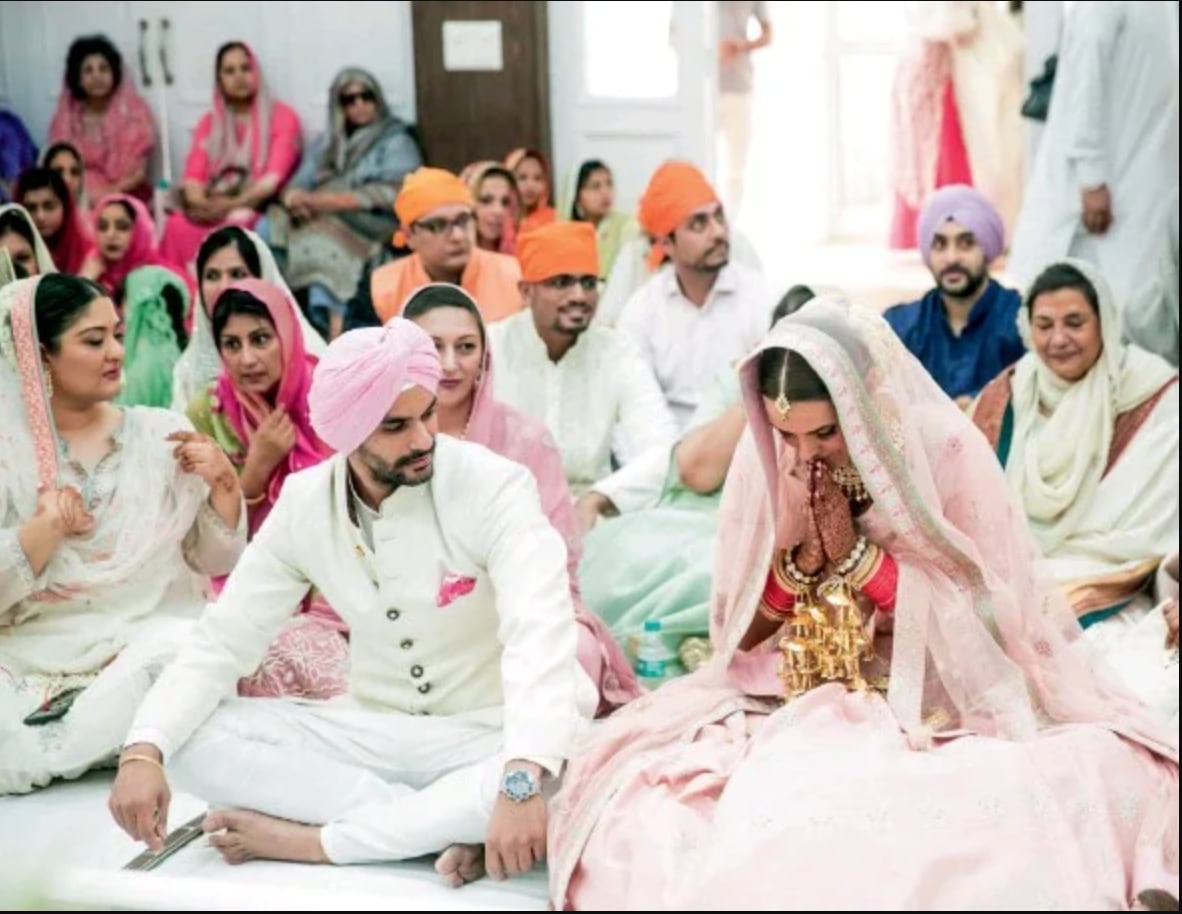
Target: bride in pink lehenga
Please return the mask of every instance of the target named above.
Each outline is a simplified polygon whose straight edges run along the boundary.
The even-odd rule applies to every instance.
[[[898,342],[881,318],[826,298],[781,321],[740,369],[750,428],[736,456],[723,496],[711,620],[715,657],[706,667],[627,706],[587,736],[552,807],[550,872],[553,904],[560,909],[644,909],[1127,908],[1144,889],[1178,890],[1178,752],[1142,707],[1097,677],[1074,647],[1081,630],[1043,572],[1036,548],[986,441]],[[844,573],[873,632],[877,658],[860,671],[883,690],[856,691],[831,681],[784,703],[778,673],[781,623],[821,580]]]

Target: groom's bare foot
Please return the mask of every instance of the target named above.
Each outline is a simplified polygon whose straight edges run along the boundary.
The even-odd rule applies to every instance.
[[[451,887],[458,888],[485,875],[484,856],[484,849],[483,845],[459,844],[452,844],[438,858],[435,865],[436,872],[443,876]]]
[[[245,810],[218,810],[210,812],[205,818],[203,828],[211,843],[229,864],[240,864],[253,859],[265,859],[309,863],[329,863],[320,842],[320,828]]]

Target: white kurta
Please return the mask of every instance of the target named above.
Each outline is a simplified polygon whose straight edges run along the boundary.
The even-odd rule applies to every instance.
[[[1179,196],[1176,187],[1167,210],[1166,230],[1164,236],[1145,237],[1143,267],[1137,270],[1134,288],[1130,294],[1124,316],[1124,327],[1127,338],[1141,347],[1162,357],[1177,368],[1179,363]]]
[[[647,257],[651,249],[651,242],[643,235],[630,240],[621,248],[600,299],[594,322],[602,326],[611,327],[616,325],[624,308],[633,295],[652,277],[653,273],[647,263]],[[732,259],[756,272],[762,272],[763,267],[759,256],[752,243],[741,232],[731,229]]]
[[[1179,591],[1178,580],[1168,572],[1167,561],[1159,568],[1154,595],[1142,594],[1116,616],[1086,630],[1082,642],[1095,652],[1113,677],[1167,723],[1176,747],[1179,739],[1179,653],[1177,647],[1166,648],[1168,627],[1164,615],[1164,602],[1171,599],[1177,600]],[[1177,552],[1172,558],[1176,570]]]
[[[619,320],[618,329],[632,339],[651,368],[678,423],[679,430],[684,429],[715,378],[749,353],[766,335],[775,303],[762,275],[733,261],[721,270],[705,303],[699,307],[683,295],[673,265],[666,264],[632,296]]]
[[[34,576],[18,540],[20,525],[32,508],[0,503],[0,794],[26,792],[57,777],[72,778],[109,759],[118,748],[137,707],[155,677],[180,646],[202,606],[201,575],[225,575],[232,569],[246,542],[246,512],[243,506],[238,529],[228,529],[208,504],[208,489],[197,477],[181,472],[165,436],[174,431],[192,429],[184,417],[161,409],[128,407],[110,452],[91,472],[63,456],[58,480],[81,491],[97,521],[96,530],[83,542],[94,549],[83,559],[60,548],[39,576]],[[23,719],[48,699],[70,689],[83,689],[64,718],[37,726],[26,726]],[[145,517],[151,517],[148,528],[134,528]]]
[[[1050,111],[1011,250],[1008,268],[1023,287],[1029,285],[1047,265],[1070,254],[1095,262],[1110,283],[1132,324],[1143,303],[1134,300],[1139,274],[1144,270],[1143,250],[1165,234],[1171,195],[1178,187],[1178,91],[1175,22],[1164,0],[1102,0],[1074,3],[1066,18]],[[1113,223],[1104,236],[1085,233],[1081,220],[1081,189],[1107,184],[1112,197]]]
[[[175,759],[182,782],[204,798],[325,824],[321,843],[336,863],[400,858],[443,848],[435,840],[471,840],[491,810],[500,765],[509,758],[533,761],[556,774],[598,702],[597,690],[576,662],[576,631],[563,541],[543,513],[530,472],[480,446],[441,436],[436,439],[435,473],[429,484],[395,490],[372,523],[373,549],[349,513],[348,463],[343,455],[289,477],[271,515],[247,549],[217,602],[207,609],[184,650],[158,681],[142,705],[126,742],[150,742]],[[268,646],[311,586],[315,586],[350,627],[349,695],[329,703],[232,699],[238,678],[256,669]],[[418,816],[391,815],[391,805],[414,794]],[[458,811],[446,804],[452,777],[464,782]],[[248,722],[263,714],[272,738]]]
[[[618,440],[624,452],[636,461],[658,449],[666,454],[677,436],[674,421],[652,372],[634,346],[616,330],[595,325],[582,333],[573,347],[556,363],[551,361],[535,327],[532,314],[528,310],[489,327],[489,341],[497,363],[494,398],[545,424],[561,450],[568,484],[576,497],[592,487],[612,500],[621,511],[634,510],[636,495],[625,479],[612,472],[613,441]]]

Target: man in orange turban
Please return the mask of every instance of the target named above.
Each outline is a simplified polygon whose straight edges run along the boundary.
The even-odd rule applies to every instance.
[[[626,476],[612,471],[612,443],[618,433],[624,440],[627,454],[636,458],[655,449],[666,466],[674,434],[673,421],[654,378],[639,354],[615,331],[592,323],[599,298],[599,263],[595,228],[584,222],[556,222],[520,236],[517,257],[522,269],[521,294],[528,309],[490,328],[489,341],[497,366],[494,398],[546,424],[561,450],[569,487],[580,498],[577,507],[584,530],[593,525],[599,516],[640,506],[632,502],[638,495]]]
[[[711,387],[718,372],[728,369],[764,336],[774,301],[760,274],[730,261],[730,231],[719,196],[700,170],[688,162],[669,161],[656,170],[641,199],[638,216],[642,229],[653,239],[649,264],[660,269],[627,301],[615,326],[639,345],[682,428],[689,421],[705,390]]]
[[[474,202],[467,186],[455,175],[443,169],[423,167],[408,175],[393,207],[401,226],[395,237],[395,245],[408,245],[414,253],[410,256],[389,263],[372,272],[369,291],[377,319],[383,323],[400,314],[403,304],[415,290],[432,282],[446,282],[461,286],[475,299],[486,322],[494,322],[520,310],[522,305],[517,285],[520,275],[517,262],[508,255],[481,250],[475,244]]]

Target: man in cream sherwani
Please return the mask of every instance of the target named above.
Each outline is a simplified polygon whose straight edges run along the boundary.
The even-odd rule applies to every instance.
[[[248,547],[219,599],[207,609],[192,640],[144,699],[126,742],[109,805],[116,820],[133,837],[159,849],[165,834],[170,780],[222,810],[206,816],[205,831],[230,862],[259,858],[343,864],[406,859],[444,850],[436,867],[455,885],[479,875],[481,843],[492,876],[524,872],[544,856],[547,813],[543,782],[557,776],[577,734],[596,709],[597,692],[576,661],[576,631],[563,542],[545,518],[529,471],[477,445],[435,435],[435,393],[441,370],[431,339],[415,325],[398,318],[385,327],[348,332],[333,343],[317,368],[309,398],[313,426],[338,456],[288,479],[271,516]],[[251,673],[310,586],[318,589],[351,629],[350,692],[330,702],[234,698],[237,679]]]

